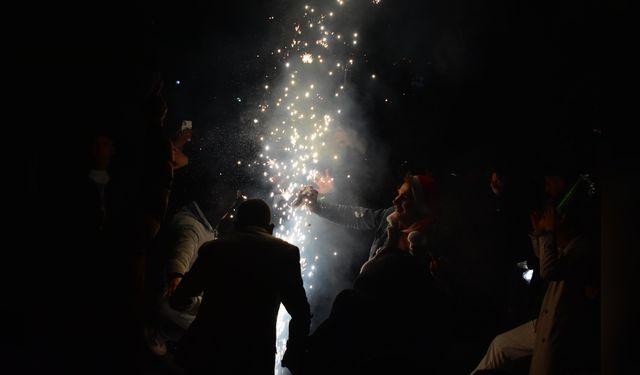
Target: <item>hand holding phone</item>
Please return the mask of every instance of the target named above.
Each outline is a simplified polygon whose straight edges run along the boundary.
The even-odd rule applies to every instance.
[[[183,120],[181,126],[181,132],[185,131],[186,130],[191,130],[192,128],[192,121],[190,120]]]

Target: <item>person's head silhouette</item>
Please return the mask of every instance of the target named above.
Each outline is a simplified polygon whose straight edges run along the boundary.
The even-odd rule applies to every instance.
[[[266,202],[260,199],[248,199],[238,206],[236,214],[236,227],[241,230],[248,227],[253,226],[264,228],[270,233],[272,233],[274,226],[271,222],[271,214],[270,209]]]

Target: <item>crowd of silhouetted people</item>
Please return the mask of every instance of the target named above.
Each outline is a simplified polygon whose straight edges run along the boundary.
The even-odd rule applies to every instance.
[[[46,199],[66,201],[48,205],[65,211],[65,221],[51,224],[57,235],[48,256],[57,267],[44,271],[46,283],[41,297],[34,303],[32,337],[48,337],[32,348],[34,370],[65,369],[66,373],[219,374],[273,374],[276,363],[276,320],[281,302],[292,317],[282,365],[294,374],[593,374],[599,372],[599,224],[597,175],[559,154],[546,157],[533,171],[510,164],[506,157],[463,176],[415,171],[398,182],[398,191],[385,208],[358,207],[339,200],[339,191],[329,199],[319,199],[326,189],[321,179],[300,191],[295,207],[342,226],[371,233],[371,246],[351,288],[336,292],[329,316],[310,330],[314,306],[309,304],[302,281],[299,248],[274,236],[270,206],[258,197],[221,197],[204,181],[178,187],[174,176],[182,168],[191,168],[184,148],[193,135],[191,128],[168,134],[163,124],[168,109],[158,84],[143,105],[144,119],[133,154],[117,155],[118,138],[104,128],[88,134],[79,158],[87,161],[61,194]],[[46,212],[54,222],[58,216],[55,212]],[[178,198],[172,191],[188,192]]]

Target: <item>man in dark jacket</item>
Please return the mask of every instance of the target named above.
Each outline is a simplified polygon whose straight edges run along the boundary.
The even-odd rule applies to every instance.
[[[289,326],[289,338],[283,364],[293,371],[297,370],[309,334],[310,312],[301,276],[299,251],[297,247],[272,236],[273,227],[269,206],[263,200],[251,199],[242,203],[237,210],[237,231],[205,245],[201,249],[197,260],[178,286],[171,298],[171,305],[176,309],[188,309],[194,298],[204,292],[203,298],[195,320],[182,340],[178,355],[178,361],[183,364],[188,374],[210,373],[231,374],[274,374],[276,324],[279,307],[281,302],[292,317]]]

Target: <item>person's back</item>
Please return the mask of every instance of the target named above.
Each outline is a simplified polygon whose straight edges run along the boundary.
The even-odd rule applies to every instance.
[[[309,308],[301,278],[298,248],[272,236],[268,228],[256,225],[242,225],[239,230],[203,246],[193,267],[177,288],[171,303],[177,308],[184,308],[193,296],[204,290],[203,300],[197,316],[181,343],[179,358],[189,372],[218,370],[223,373],[272,374],[274,369],[276,328],[276,323],[280,302],[284,304],[292,318],[288,348],[301,347],[308,333],[310,317]],[[240,207],[238,216],[242,215]]]

